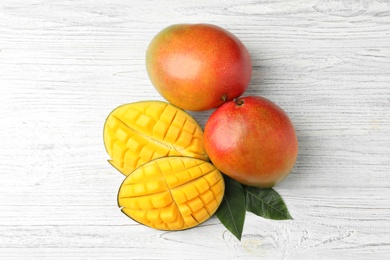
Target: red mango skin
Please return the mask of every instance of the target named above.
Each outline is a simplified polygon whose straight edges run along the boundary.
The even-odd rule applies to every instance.
[[[252,71],[252,63],[248,50],[237,37],[228,31],[215,25],[207,24],[176,24],[165,28],[153,38],[148,47],[146,54],[146,67],[149,78],[156,89],[167,101],[185,110],[203,111],[218,107],[224,103],[242,95],[246,90],[250,82]]]
[[[262,188],[268,188],[272,187],[283,180],[291,171],[296,161],[298,154],[298,141],[294,127],[287,114],[278,106],[269,100],[258,96],[238,98],[234,101],[228,102],[214,111],[207,122],[204,131],[204,141],[205,149],[214,165],[222,172],[241,183],[250,186]]]

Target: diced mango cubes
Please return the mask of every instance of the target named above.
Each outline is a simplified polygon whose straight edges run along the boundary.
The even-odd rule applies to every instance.
[[[121,185],[118,194],[118,205],[125,214],[137,222],[156,229],[165,230],[181,230],[193,227],[202,223],[208,219],[215,213],[223,199],[225,187],[222,175],[209,160],[203,145],[203,130],[195,120],[186,112],[166,102],[158,101],[142,101],[119,106],[109,114],[105,123],[103,132],[105,149],[111,158],[109,162],[118,170],[127,176]]]
[[[181,157],[164,157],[153,160],[143,165],[135,170],[125,178],[118,192],[118,204],[123,213],[138,222],[150,227],[162,230],[180,230],[193,227],[202,223],[211,217],[215,212],[223,199],[225,186],[222,175],[211,163],[200,159],[180,156]]]
[[[110,113],[105,123],[103,132],[105,149],[111,158],[110,163],[123,174],[127,176],[134,170],[149,161],[155,159],[167,156],[185,156],[197,158],[207,161],[209,160],[203,146],[203,131],[197,122],[186,112],[166,102],[160,101],[140,101],[119,106]]]

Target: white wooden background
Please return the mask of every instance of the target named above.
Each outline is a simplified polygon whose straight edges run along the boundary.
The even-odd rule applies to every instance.
[[[141,1],[1,0],[0,8],[0,259],[299,259],[390,259],[390,0],[309,0],[277,1],[273,0]],[[164,232],[150,229],[135,223],[119,211],[116,202],[117,190],[124,177],[108,164],[102,138],[103,124],[108,113],[118,105],[139,100],[161,99],[150,83],[145,70],[144,57],[148,43],[157,32],[171,23],[215,23],[235,33],[249,49],[253,62],[253,77],[247,95],[262,95],[280,105],[290,116],[296,127],[300,148],[297,164],[287,179],[275,188],[283,197],[294,219],[290,221],[271,221],[247,214],[242,241],[236,240],[215,217],[198,227],[183,232]],[[203,127],[211,112],[193,114]]]

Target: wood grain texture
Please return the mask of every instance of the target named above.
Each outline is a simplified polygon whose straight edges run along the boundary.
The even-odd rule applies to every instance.
[[[3,0],[0,4],[0,133],[2,139],[0,150],[0,259],[289,259],[387,259],[390,254],[390,0],[326,0],[304,1],[243,0],[177,1],[122,1],[116,0],[94,1]],[[161,232],[143,227],[127,218],[117,207],[116,194],[123,177],[108,164],[102,140],[102,131],[105,118],[112,109],[121,104],[146,99],[162,99],[152,87],[145,71],[144,56],[148,43],[157,32],[171,23],[213,23],[224,27],[238,36],[249,49],[253,62],[253,77],[246,95],[261,95],[277,103],[290,115],[298,134],[300,150],[297,164],[287,179],[275,188],[283,197],[294,219],[290,221],[270,221],[247,214],[242,241],[237,241],[214,217],[197,228],[179,232]],[[203,127],[211,111],[193,114]]]

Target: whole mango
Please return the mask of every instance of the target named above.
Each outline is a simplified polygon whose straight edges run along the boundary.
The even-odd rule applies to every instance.
[[[269,100],[262,97],[243,97],[227,103],[223,105],[213,112],[206,123],[204,134],[204,142],[206,151],[213,164],[221,171],[232,178],[246,185],[263,188],[270,188],[284,179],[291,171],[296,161],[298,153],[298,141],[294,127],[287,114],[278,106]]]
[[[249,52],[242,42],[234,35],[228,31],[218,26],[210,24],[176,24],[167,27],[158,33],[149,44],[146,54],[146,69],[152,83],[159,93],[169,102],[183,109],[195,111],[203,111],[218,107],[224,103],[242,95],[248,87],[252,72],[252,65]]]

